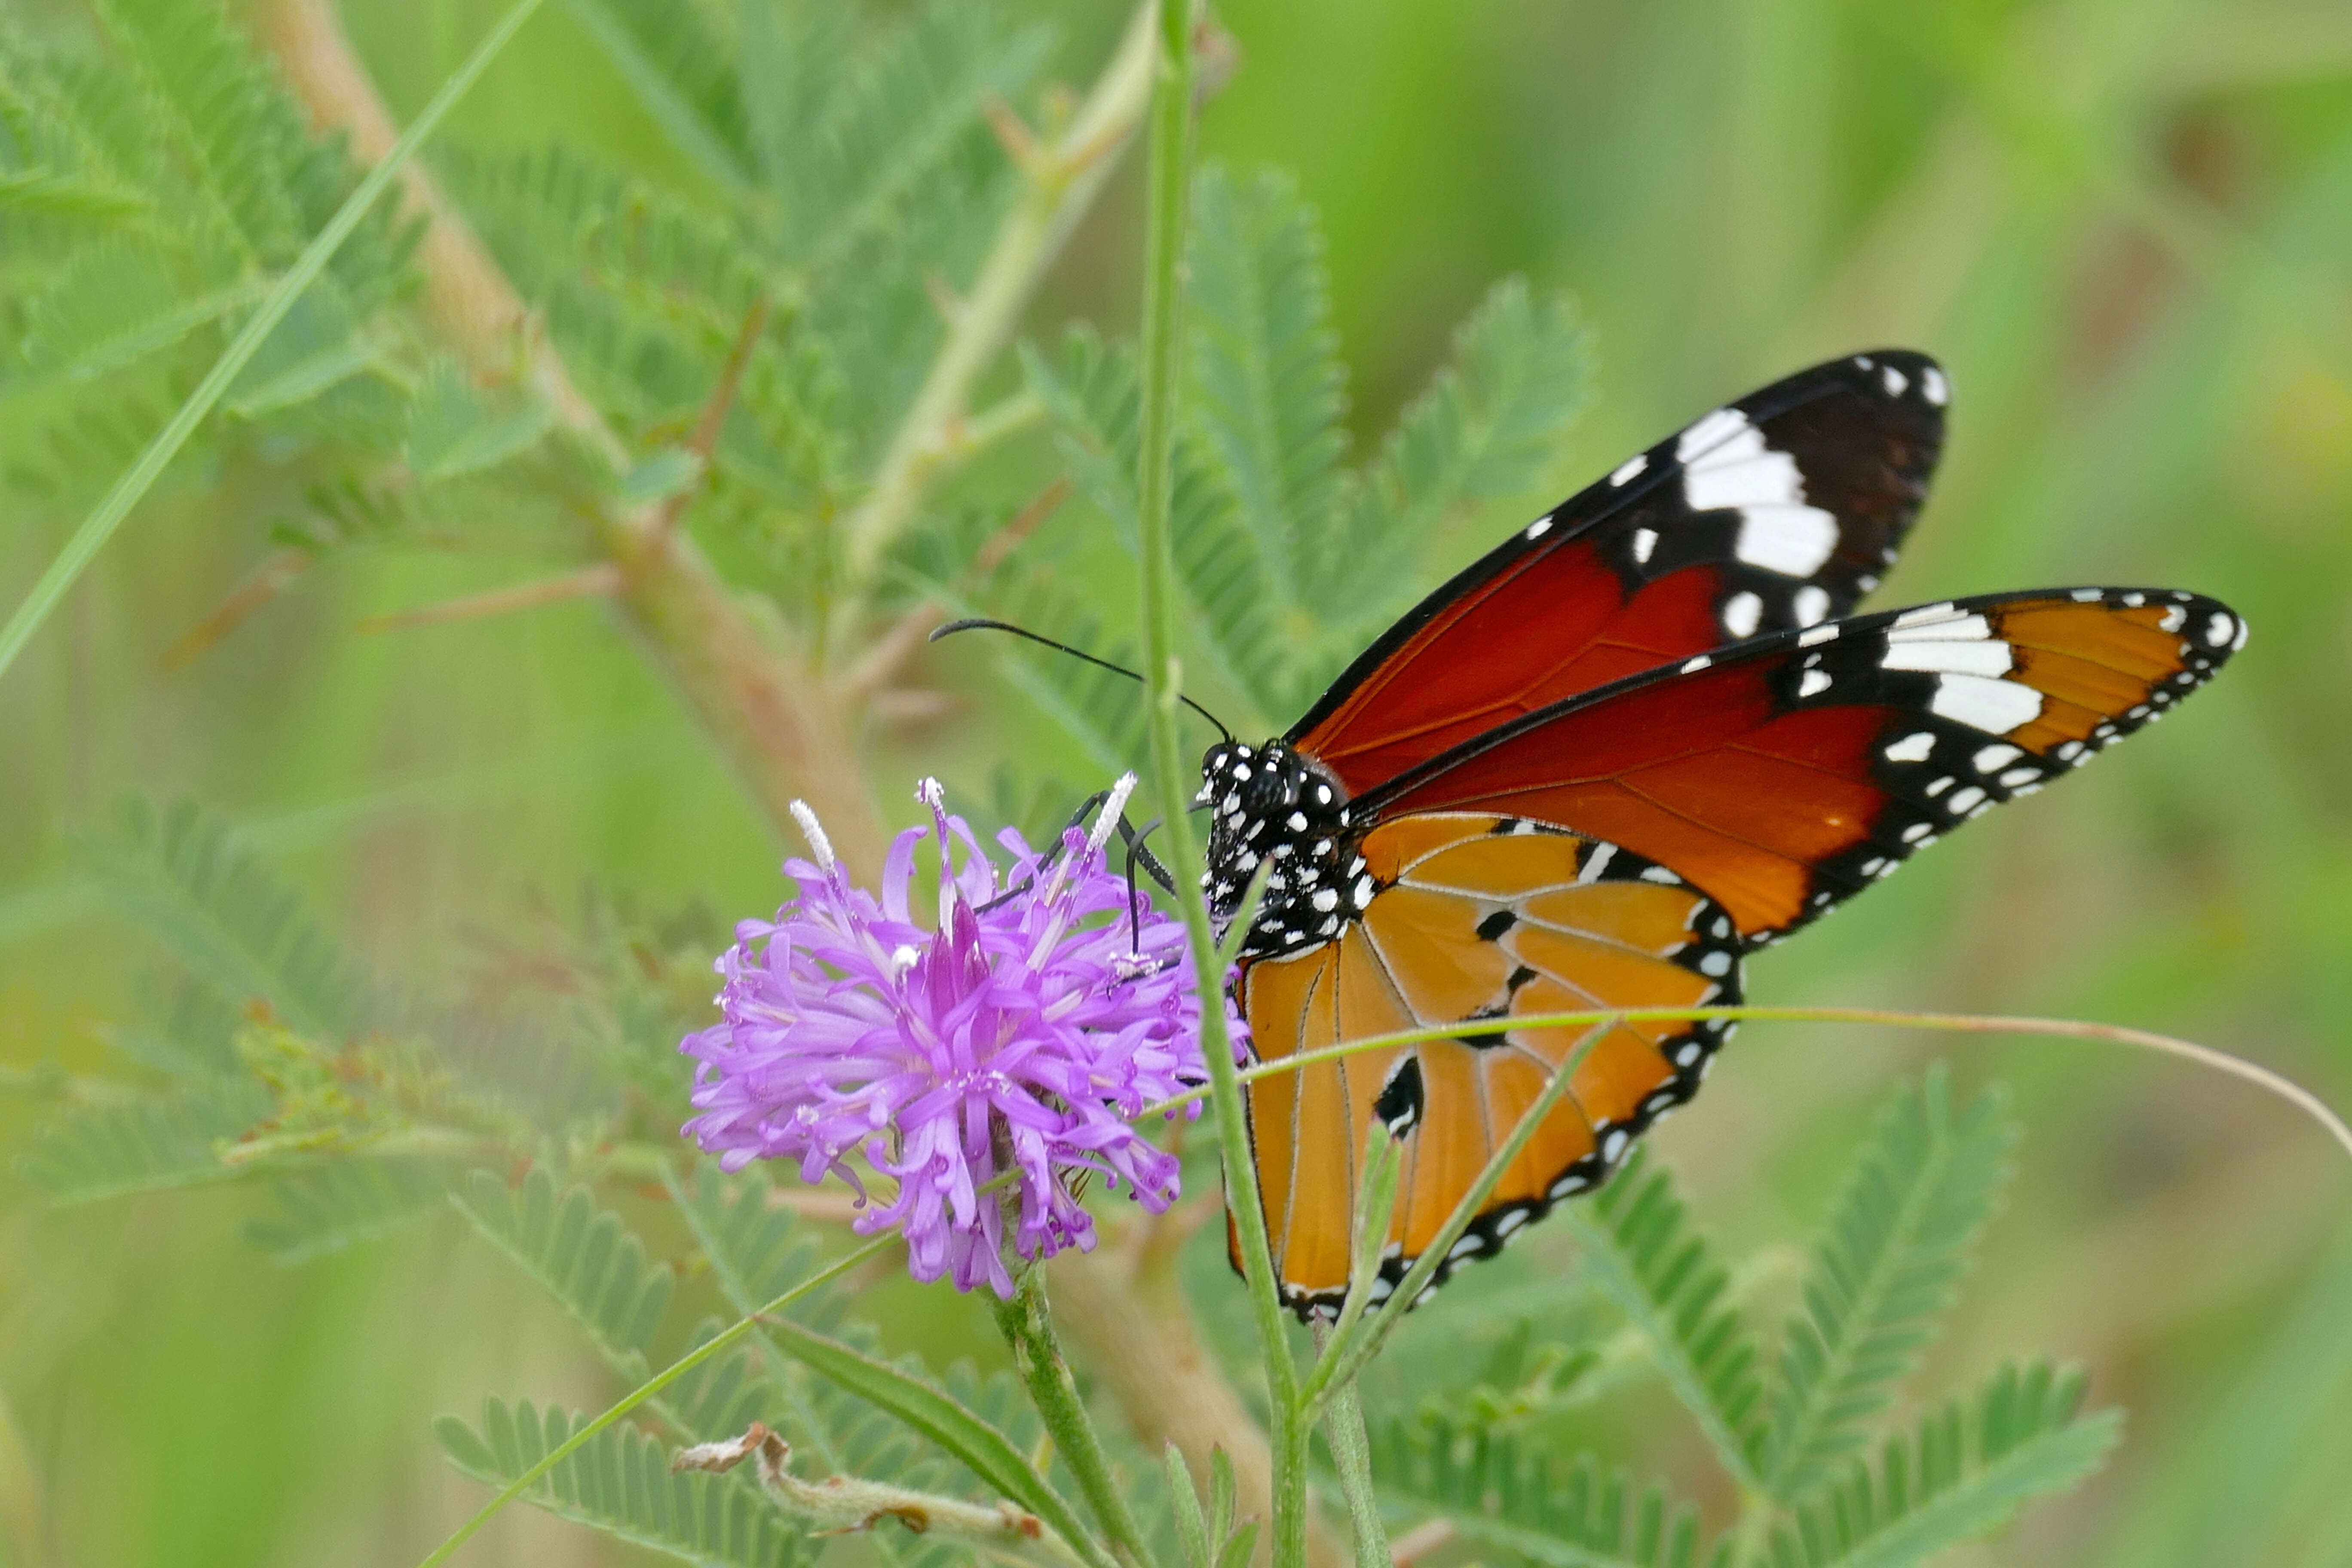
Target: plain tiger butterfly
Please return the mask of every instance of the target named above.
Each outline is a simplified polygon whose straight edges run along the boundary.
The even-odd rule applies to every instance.
[[[1283,1298],[1304,1318],[1333,1310],[1347,1289],[1357,1159],[1376,1121],[1403,1143],[1398,1197],[1375,1295],[1388,1294],[1582,1034],[1513,1027],[1513,1016],[1591,1009],[1738,1004],[1744,958],[1874,884],[1916,851],[1997,805],[2032,792],[2166,711],[2243,645],[2244,624],[2221,603],[2185,591],[2086,587],[2002,594],[1852,617],[1897,553],[1940,451],[1949,385],[1939,365],[1914,352],[1878,351],[1820,364],[1711,413],[1537,519],[1428,596],[1361,655],[1289,731],[1255,748],[1226,740],[1207,752],[1199,802],[1211,815],[1207,892],[1221,924],[1230,921],[1260,865],[1269,863],[1262,902],[1243,945],[1237,994],[1260,1062],[1375,1035],[1475,1022],[1465,1037],[1319,1062],[1249,1086],[1249,1131]],[[1731,1028],[1716,1020],[1610,1026],[1445,1265],[1490,1254],[1549,1205],[1601,1184],[1657,1116],[1692,1098]]]

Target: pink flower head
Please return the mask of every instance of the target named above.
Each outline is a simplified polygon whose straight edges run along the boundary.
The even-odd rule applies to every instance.
[[[898,1184],[896,1199],[858,1217],[861,1233],[902,1226],[916,1279],[950,1275],[961,1290],[984,1281],[1009,1297],[1003,1195],[977,1190],[1008,1168],[1017,1172],[1014,1249],[1026,1259],[1094,1243],[1092,1221],[1061,1178],[1092,1169],[1157,1213],[1179,1193],[1178,1163],[1129,1124],[1145,1107],[1203,1080],[1198,1000],[1181,923],[1156,910],[1106,863],[1105,847],[1135,780],[1129,774],[1113,791],[1091,836],[1068,828],[1053,854],[1037,854],[1011,828],[997,837],[1013,861],[1003,878],[963,819],[947,815],[939,784],[925,779],[918,791],[936,826],[898,835],[887,858],[879,899],[850,884],[810,810],[793,805],[816,861],[787,860],[800,894],[772,922],[742,921],[736,944],[718,960],[724,1021],[682,1042],[698,1064],[686,1132],[733,1171],[755,1158],[794,1159],[805,1182],[836,1173],[858,1186],[845,1158],[855,1151]],[[908,903],[918,848],[928,836],[938,843],[940,870],[936,928],[917,924]],[[1243,1033],[1227,1010],[1238,1057]]]

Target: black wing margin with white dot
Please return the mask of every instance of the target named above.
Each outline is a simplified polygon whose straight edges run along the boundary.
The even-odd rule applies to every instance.
[[[1941,449],[1949,383],[1933,360],[1910,351],[1881,350],[1821,363],[1717,409],[1631,458],[1519,531],[1422,601],[1360,655],[1286,736],[1358,795],[1473,736],[1585,690],[1756,635],[1817,625],[1845,616],[1880,581],[1916,518]]]
[[[1607,839],[1672,868],[1723,904],[1750,944],[1778,940],[1881,879],[1919,849],[1996,805],[2027,795],[2166,713],[2210,679],[2245,641],[2245,623],[2220,601],[2184,590],[2086,588],[1987,595],[1769,636],[1605,687],[1481,736],[1356,803],[1364,820],[1436,811],[1506,811]]]

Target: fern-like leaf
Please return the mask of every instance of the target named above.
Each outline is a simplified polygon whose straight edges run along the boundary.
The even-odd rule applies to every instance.
[[[1175,447],[1171,520],[1178,572],[1192,605],[1212,667],[1228,684],[1270,709],[1280,705],[1288,660],[1281,639],[1282,616],[1256,539],[1242,521],[1200,441],[1185,440]],[[1139,436],[1140,390],[1131,349],[1108,345],[1088,328],[1073,327],[1054,360],[1024,346],[1024,358],[1028,384],[1047,410],[1056,442],[1080,490],[1107,516],[1129,551],[1137,547],[1135,481]]]
[[[1759,1410],[1762,1391],[1754,1341],[1736,1309],[1727,1302],[1729,1273],[1713,1256],[1707,1243],[1686,1226],[1686,1210],[1664,1169],[1652,1170],[1640,1154],[1590,1201],[1565,1210],[1597,1280],[1650,1343],[1651,1352],[1666,1381],[1698,1420],[1727,1472],[1746,1487],[1760,1486],[1759,1458],[1766,1429]]]
[[[1213,165],[1202,171],[1195,191],[1188,280],[1194,423],[1234,497],[1239,520],[1255,540],[1258,563],[1282,603],[1297,606],[1320,579],[1321,563],[1314,558],[1346,493],[1345,377],[1330,318],[1320,234],[1291,180],[1268,171],[1239,181]]]
[[[582,1188],[560,1193],[546,1171],[534,1168],[518,1192],[486,1172],[474,1172],[454,1201],[480,1231],[535,1279],[585,1329],[608,1363],[625,1378],[642,1382],[647,1372],[646,1353],[671,1296],[676,1278],[667,1267],[649,1263],[642,1242]]]
[[[2121,1413],[2110,1409],[2078,1417],[2084,1384],[2082,1375],[2039,1365],[2002,1368],[1974,1400],[1949,1404],[1923,1419],[1915,1435],[1889,1439],[1874,1466],[1860,1461],[1773,1535],[1768,1558],[1773,1568],[1909,1568],[1959,1542],[1985,1533],[2006,1522],[2029,1500],[2073,1487],[2097,1468],[2120,1436]]]
[[[804,1532],[740,1475],[672,1474],[666,1445],[633,1427],[619,1426],[600,1432],[530,1487],[522,1496],[545,1511],[700,1568],[793,1568],[811,1557]],[[479,1430],[451,1415],[437,1419],[435,1433],[457,1468],[487,1485],[505,1486],[524,1474],[585,1425],[588,1417],[521,1402],[510,1408],[495,1399],[486,1404]]]
[[[511,410],[494,409],[454,361],[436,361],[413,403],[406,447],[408,465],[419,480],[430,483],[492,468],[511,459],[538,442],[552,425],[552,409],[542,401],[528,397]]]
[[[390,1233],[436,1211],[444,1188],[437,1172],[415,1161],[362,1158],[331,1160],[272,1184],[278,1212],[270,1217],[252,1220],[246,1226],[246,1237],[282,1265],[291,1265],[341,1251]]]
[[[1402,579],[1399,569],[1449,517],[1468,507],[1525,494],[1548,483],[1559,457],[1565,431],[1588,401],[1591,366],[1591,340],[1573,307],[1564,299],[1538,299],[1520,279],[1498,284],[1455,335],[1454,360],[1402,416],[1372,466],[1345,529],[1325,563],[1332,575],[1320,591],[1344,603],[1361,603],[1376,620],[1385,620],[1397,597],[1390,584]]]
[[[194,976],[232,1004],[264,1001],[297,1032],[316,1037],[343,1037],[360,1027],[369,1010],[361,985],[337,946],[313,917],[299,895],[241,845],[225,823],[185,803],[163,812],[143,799],[134,799],[124,807],[117,834],[86,837],[79,846],[83,863],[118,908],[172,951]]]
[[[569,12],[594,39],[673,143],[707,176],[731,194],[740,195],[750,180],[750,159],[740,89],[731,65],[739,52],[709,23],[698,5],[671,0],[566,0]]]
[[[210,1184],[234,1178],[240,1173],[219,1158],[219,1149],[268,1114],[268,1098],[257,1084],[232,1080],[163,1098],[143,1099],[81,1110],[61,1120],[44,1131],[19,1164],[25,1177],[58,1203],[78,1203]]]
[[[1478,1546],[1552,1568],[1727,1568],[1731,1554],[1724,1544],[1706,1552],[1696,1509],[1674,1501],[1661,1485],[1636,1491],[1622,1472],[1604,1472],[1591,1454],[1566,1464],[1508,1440],[1437,1422],[1409,1425],[1399,1422],[1378,1436],[1373,1444],[1373,1467],[1385,1502],[1417,1518],[1442,1518]]]
[[[1970,1249],[1995,1206],[2017,1131],[1998,1098],[1989,1094],[1966,1108],[1954,1106],[1948,1075],[1939,1064],[1920,1086],[1896,1094],[1846,1180],[1803,1290],[1804,1314],[1790,1322],[1781,1356],[1764,1472],[1768,1490],[1785,1502],[1800,1498],[1865,1442],[1863,1424],[1890,1402],[1955,1297]]]

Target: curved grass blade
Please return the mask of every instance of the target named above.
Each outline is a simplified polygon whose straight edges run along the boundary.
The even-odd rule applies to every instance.
[[[278,282],[194,392],[93,511],[87,516],[0,632],[0,675],[5,670],[131,510],[145,494],[301,295],[355,230],[399,172],[540,5],[542,0],[519,0],[439,91]]]

